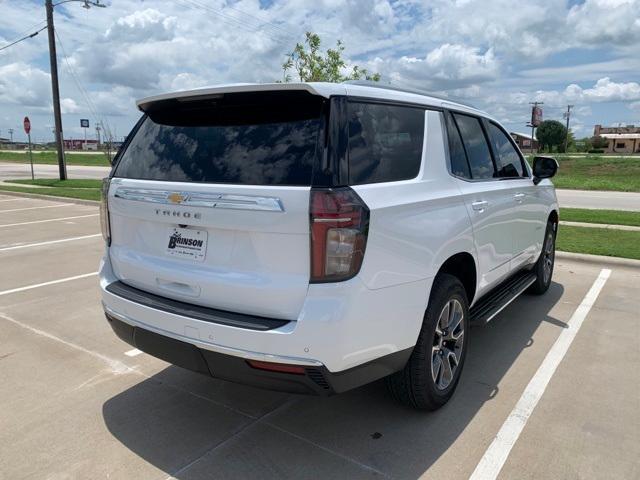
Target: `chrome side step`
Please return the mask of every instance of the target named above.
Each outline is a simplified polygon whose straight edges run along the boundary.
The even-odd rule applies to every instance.
[[[505,281],[479,300],[470,310],[471,325],[483,325],[487,323],[491,320],[536,281],[536,276],[533,272],[527,271],[523,271],[516,274]]]

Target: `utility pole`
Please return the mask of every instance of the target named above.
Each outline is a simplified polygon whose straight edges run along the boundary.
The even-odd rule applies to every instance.
[[[569,127],[571,108],[573,108],[573,105],[567,105],[567,112],[563,115],[566,119],[566,131],[567,129],[564,145],[564,150],[565,154],[567,153],[568,149],[569,131]]]
[[[14,129],[9,127],[8,132],[10,135],[10,143],[13,144],[13,137]]]
[[[101,126],[100,122],[98,122],[95,127],[97,136],[98,148],[99,150],[101,141],[100,134]]]
[[[55,40],[55,34],[53,16],[53,10],[55,6],[73,1],[78,1],[84,4],[83,7],[88,9],[92,6],[104,8],[106,6],[99,3],[99,0],[94,1],[90,0],[62,0],[55,4],[50,0],[45,0],[46,15],[48,35],[50,63],[54,115],[55,127],[54,131],[57,150],[57,154],[60,180],[65,180],[67,176],[66,166],[64,154],[64,146],[60,102],[57,63],[57,58]]]
[[[62,124],[60,103],[56,48],[55,41],[55,35],[53,19],[53,5],[52,0],[45,0],[46,14],[48,35],[50,63],[54,116],[55,126],[55,138],[57,149],[57,154],[59,170],[59,176],[60,180],[66,180],[67,174],[64,153]]]

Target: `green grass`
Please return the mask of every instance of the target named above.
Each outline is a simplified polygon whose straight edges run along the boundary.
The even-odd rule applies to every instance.
[[[588,155],[580,158],[572,158],[561,156],[556,156],[559,163],[559,172],[552,180],[557,188],[591,190],[627,191],[632,192],[640,192],[640,158],[609,158],[602,156]]]
[[[94,166],[111,166],[107,159],[106,154],[79,154],[69,154],[65,155],[67,165]],[[28,152],[21,153],[15,152],[8,152],[0,151],[0,161],[23,163],[29,163],[29,157]],[[33,158],[34,164],[58,164],[56,152],[47,151],[45,152],[33,152]]]
[[[580,209],[574,208],[562,208],[560,214],[561,220],[566,221],[593,223],[621,225],[634,226],[640,226],[640,212],[609,210]]]
[[[582,227],[561,226],[558,231],[557,245],[557,249],[563,251],[625,258],[636,259],[640,259],[640,232],[605,229]]]
[[[50,179],[38,179],[34,180],[26,179],[16,179],[14,180],[6,180],[6,182],[19,184],[34,185],[45,187],[85,188],[101,189],[102,180],[84,179],[70,179],[66,180]]]
[[[0,185],[0,191],[9,191],[45,195],[92,200],[100,201],[101,193],[99,189],[87,188],[75,188],[53,187],[49,188],[17,187],[2,185]]]

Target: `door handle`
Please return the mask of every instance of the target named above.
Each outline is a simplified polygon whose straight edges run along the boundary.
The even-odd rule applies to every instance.
[[[514,197],[515,201],[520,202],[522,202],[524,198],[526,195],[523,193],[517,193],[513,195],[515,196]]]
[[[471,203],[473,210],[481,212],[488,206],[488,202],[486,201],[476,201]]]

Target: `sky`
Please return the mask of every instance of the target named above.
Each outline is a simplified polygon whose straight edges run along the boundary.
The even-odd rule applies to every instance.
[[[281,65],[296,43],[303,41],[306,30],[320,34],[324,48],[334,46],[338,38],[344,42],[346,61],[381,74],[382,82],[401,87],[411,87],[460,99],[492,114],[512,132],[529,132],[530,101],[544,101],[544,118],[561,120],[568,103],[574,105],[571,124],[576,137],[592,136],[594,125],[640,124],[640,0],[529,0],[446,0],[426,1],[404,0],[101,0],[108,7],[84,9],[81,2],[73,1],[54,7],[64,138],[84,138],[79,119],[89,118],[88,138],[95,138],[95,124],[100,121],[118,140],[128,133],[140,115],[134,100],[158,93],[226,83],[247,82],[270,82],[282,79]],[[31,118],[33,141],[52,140],[53,121],[47,31],[0,52],[0,137],[9,138],[8,129],[14,128],[14,141],[27,139],[21,125],[25,114]],[[0,0],[0,47],[45,26],[44,0]]]

